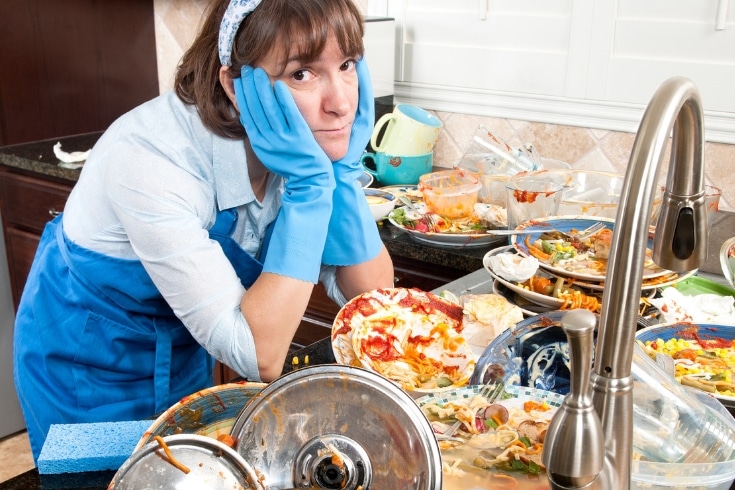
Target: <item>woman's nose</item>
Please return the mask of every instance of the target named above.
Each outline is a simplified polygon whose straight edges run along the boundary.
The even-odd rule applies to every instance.
[[[356,88],[348,84],[341,80],[332,80],[324,86],[324,105],[325,111],[337,114],[338,115],[343,115],[347,113],[352,109],[351,104],[350,92]]]

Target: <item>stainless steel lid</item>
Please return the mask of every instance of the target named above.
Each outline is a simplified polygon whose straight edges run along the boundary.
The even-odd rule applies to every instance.
[[[302,369],[283,376],[269,385],[246,406],[235,421],[231,434],[237,441],[237,452],[263,475],[263,481],[268,489],[300,487],[351,490],[385,489],[440,490],[442,481],[440,452],[430,424],[412,398],[394,383],[372,371],[345,365],[322,365]]]
[[[156,441],[151,442],[134,452],[118,470],[107,490],[137,490],[171,488],[199,488],[230,490],[253,489],[264,490],[253,468],[234,450],[215,439],[206,436],[189,434],[167,436],[162,439],[169,450],[173,460],[166,453],[163,447]],[[178,467],[175,463],[184,465],[185,469]]]

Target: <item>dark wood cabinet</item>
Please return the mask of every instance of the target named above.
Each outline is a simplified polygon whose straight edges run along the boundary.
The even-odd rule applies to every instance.
[[[2,213],[3,227],[13,300],[16,310],[45,224],[63,211],[65,203],[73,186],[72,182],[62,182],[16,172],[4,166],[0,166],[0,209]]]
[[[153,0],[5,0],[0,3],[0,131],[0,146],[103,130],[119,116],[143,102],[159,94]]]

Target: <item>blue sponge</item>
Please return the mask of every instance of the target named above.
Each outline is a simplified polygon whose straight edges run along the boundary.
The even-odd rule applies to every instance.
[[[53,474],[111,470],[116,470],[130,457],[140,439],[151,425],[151,421],[126,421],[118,422],[67,424],[52,424],[37,461],[37,467],[40,474]]]

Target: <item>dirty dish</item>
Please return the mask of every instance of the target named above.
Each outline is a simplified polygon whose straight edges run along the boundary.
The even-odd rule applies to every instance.
[[[531,279],[534,283],[534,289],[529,288],[527,281],[520,283],[507,280],[494,270],[490,258],[504,253],[517,254],[513,246],[498,247],[490,251],[483,257],[483,266],[493,278],[495,283],[500,285],[507,290],[512,297],[516,298],[515,303],[529,312],[539,313],[554,310],[565,310],[582,307],[599,314],[602,302],[603,283],[588,283],[572,278],[556,275],[550,272],[539,268]],[[657,294],[657,287],[642,288],[642,297],[649,299]],[[568,292],[562,296],[554,296],[554,291],[557,287]],[[550,293],[548,288],[552,288]]]
[[[394,194],[377,189],[371,189],[367,188],[363,190],[370,210],[376,222],[380,221],[387,217],[390,212],[394,209],[397,199]]]
[[[185,397],[165,411],[161,413],[146,431],[135,448],[139,449],[159,436],[163,437],[174,434],[196,434],[210,437],[216,439],[220,436],[229,434],[236,417],[245,405],[265,387],[266,383],[243,382],[220,385],[204,389]]]
[[[477,174],[458,168],[443,170],[422,175],[419,180],[418,189],[422,192],[424,201],[429,211],[449,219],[467,218],[473,213],[474,207],[478,200],[479,191],[482,185]]]
[[[520,254],[528,256],[538,256],[541,267],[557,275],[576,278],[588,281],[600,282],[605,280],[607,269],[607,261],[614,224],[614,220],[600,217],[591,218],[582,216],[554,216],[524,223],[521,228],[546,225],[551,229],[558,229],[564,231],[582,230],[599,221],[605,223],[608,234],[604,231],[592,237],[586,244],[589,253],[580,254],[575,250],[571,257],[555,262],[535,244],[542,238],[543,232],[521,236],[517,235],[511,236],[511,243]],[[652,251],[649,243],[646,255],[642,277],[643,281],[666,275],[672,272],[658,266],[652,259]]]
[[[533,178],[533,174],[521,173],[523,177],[518,180],[511,179],[506,185],[506,204],[508,229],[516,229],[522,224],[532,220],[558,215],[558,212],[564,186],[547,180]]]
[[[492,292],[503,297],[512,304],[518,306],[521,310],[524,316],[528,317],[549,312],[555,310],[552,308],[534,303],[522,297],[499,281],[493,281]]]
[[[674,357],[676,366],[676,379],[680,382],[708,392],[727,407],[735,408],[735,385],[730,390],[725,382],[718,385],[717,379],[735,375],[734,361],[735,357],[735,348],[733,344],[735,337],[735,325],[696,324],[683,322],[657,325],[640,330],[636,334],[636,339],[644,344],[648,353],[652,351],[662,351]],[[710,359],[696,364],[696,357],[691,364],[680,352],[685,346],[693,349],[702,348]],[[684,341],[674,345],[665,343],[673,339],[680,339]],[[699,356],[698,352],[691,352]]]
[[[412,202],[419,202],[423,200],[423,195],[418,189],[416,185],[393,185],[389,186],[380,187],[379,189],[390,193],[394,195],[398,198],[404,197],[408,199]]]
[[[134,452],[118,470],[108,488],[118,490],[127,490],[175,488],[205,488],[213,490],[248,489],[266,490],[256,470],[236,452],[227,445],[211,438],[194,434],[178,434],[165,437],[147,444]]]
[[[374,179],[372,175],[364,171],[363,171],[359,177],[358,176],[358,180],[362,188],[366,188],[371,186],[370,185],[373,183]]]
[[[420,227],[421,215],[428,212],[424,202],[415,202],[414,207],[418,209],[418,213],[404,206],[398,207],[388,215],[389,222],[395,227],[408,233],[411,238],[421,243],[449,247],[478,247],[485,246],[495,243],[507,243],[505,237],[499,237],[488,235],[487,231],[491,225],[476,215],[460,220],[448,220],[437,216],[436,220],[440,225],[441,231],[429,231],[428,227]]]
[[[336,362],[340,364],[365,367],[392,380],[407,391],[427,392],[452,389],[466,385],[475,365],[475,357],[461,333],[463,313],[462,307],[431,293],[405,288],[391,288],[371,291],[353,298],[337,313],[332,329],[332,346]]]
[[[563,397],[555,393],[518,386],[507,386],[501,398],[490,406],[479,397],[483,386],[470,386],[444,393],[426,395],[415,400],[438,434],[457,419],[469,422],[482,421],[482,432],[472,433],[466,432],[464,424],[458,434],[463,443],[455,441],[444,441],[438,437],[443,463],[443,476],[442,489],[447,490],[483,489],[507,488],[535,490],[549,486],[541,458],[543,442],[539,439],[556,411],[563,401]],[[506,452],[516,452],[518,457],[512,457],[505,463],[491,461],[491,454]],[[531,450],[527,451],[522,447],[513,447],[517,436],[526,437],[531,444]],[[505,428],[496,433],[491,427],[496,423],[492,416],[501,421],[506,420]],[[508,438],[501,441],[501,435]]]
[[[501,377],[505,380],[507,385],[515,385],[549,391],[565,395],[569,392],[570,375],[569,366],[569,348],[567,338],[561,326],[561,318],[568,312],[556,310],[527,318],[517,324],[514,329],[508,329],[491,342],[478,359],[476,368],[470,380],[470,385],[489,383]]]

